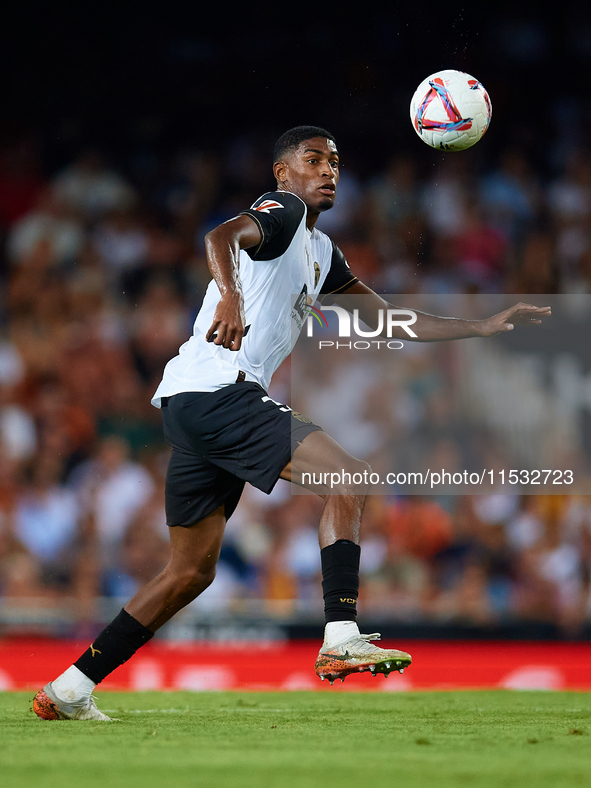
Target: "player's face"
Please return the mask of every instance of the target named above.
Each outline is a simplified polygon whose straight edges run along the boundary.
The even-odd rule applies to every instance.
[[[283,168],[277,175],[280,182],[285,188],[299,196],[306,204],[311,211],[318,213],[332,208],[335,202],[336,188],[339,178],[339,157],[335,143],[329,139],[321,137],[315,137],[300,144],[297,150],[289,155],[283,164]]]

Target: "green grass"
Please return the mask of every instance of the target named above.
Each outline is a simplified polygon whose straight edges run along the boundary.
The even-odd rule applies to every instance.
[[[563,786],[591,786],[591,696],[581,693],[519,692],[491,692],[399,693],[158,693],[101,693],[98,706],[122,718],[118,723],[42,722],[29,712],[31,693],[0,693],[0,784],[5,788],[58,787],[192,788],[196,786],[232,788],[333,788],[382,788],[440,788],[468,786],[559,788]]]

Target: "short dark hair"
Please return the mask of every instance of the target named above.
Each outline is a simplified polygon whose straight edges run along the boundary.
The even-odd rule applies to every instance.
[[[281,160],[285,154],[296,150],[302,142],[315,137],[323,137],[332,140],[336,145],[336,141],[333,135],[325,129],[316,126],[305,125],[292,128],[281,135],[275,144],[273,154],[273,163]]]

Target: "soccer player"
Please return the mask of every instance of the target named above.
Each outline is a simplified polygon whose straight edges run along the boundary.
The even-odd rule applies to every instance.
[[[338,247],[314,226],[321,212],[333,207],[339,178],[339,156],[334,137],[321,127],[303,126],[286,131],[275,144],[273,169],[277,190],[263,195],[248,209],[206,235],[207,258],[212,277],[190,338],[168,364],[152,401],[162,412],[165,439],[172,448],[166,483],[165,501],[172,548],[168,566],[133,597],[72,666],[36,694],[33,709],[43,719],[110,719],[98,710],[91,694],[96,684],[125,662],[173,616],[213,582],[226,522],[236,508],[246,480],[268,494],[279,478],[302,483],[302,473],[344,472],[343,480],[370,469],[366,463],[351,456],[317,425],[266,395],[272,375],[292,349],[305,318],[307,306],[322,296],[333,300],[343,293],[365,295],[371,303],[362,317],[372,323],[371,311],[391,306],[355,277]],[[354,672],[388,673],[409,666],[412,657],[403,651],[379,648],[371,642],[380,635],[361,635],[355,619],[359,584],[360,532],[366,489],[343,482],[333,493],[313,487],[324,499],[319,531],[326,626],[324,639],[315,667],[318,676],[333,681]],[[520,304],[481,322],[419,314],[413,328],[421,342],[491,335],[512,329],[515,322],[539,322],[550,310]],[[293,306],[292,294],[299,294]]]

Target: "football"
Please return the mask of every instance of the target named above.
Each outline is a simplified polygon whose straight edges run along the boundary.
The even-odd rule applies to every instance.
[[[431,75],[421,82],[411,99],[410,112],[411,121],[417,134],[425,143],[434,148],[447,151],[457,151],[464,150],[472,146],[482,138],[489,126],[492,114],[492,105],[487,92],[479,81],[467,73],[455,70],[442,70]]]

